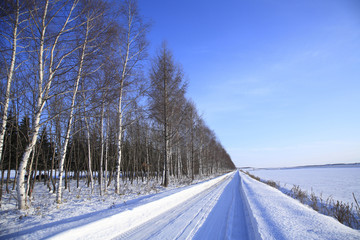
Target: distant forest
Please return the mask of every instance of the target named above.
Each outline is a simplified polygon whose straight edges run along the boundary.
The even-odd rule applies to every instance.
[[[0,4],[0,102],[0,144],[1,196],[16,188],[19,209],[25,209],[37,179],[45,181],[50,190],[57,193],[56,202],[61,203],[62,192],[71,179],[78,180],[85,173],[89,188],[100,187],[100,194],[104,194],[110,184],[115,184],[115,193],[120,193],[122,179],[146,181],[150,178],[156,178],[166,187],[171,179],[193,178],[198,176],[218,174],[235,169],[232,160],[215,135],[199,114],[194,103],[185,97],[187,86],[182,67],[175,60],[165,42],[160,46],[155,56],[147,56],[148,42],[146,36],[151,29],[148,23],[144,21],[134,0],[111,1],[99,0],[2,0]],[[15,178],[10,180],[10,172],[16,172]]]

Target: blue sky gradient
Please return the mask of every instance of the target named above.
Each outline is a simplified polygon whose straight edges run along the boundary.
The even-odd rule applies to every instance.
[[[224,1],[186,0],[139,0],[139,6],[141,13],[147,21],[151,21],[152,27],[148,37],[150,42],[150,55],[154,55],[161,42],[166,40],[176,59],[184,68],[186,78],[189,82],[188,97],[193,99],[208,125],[213,129],[237,166],[274,167],[316,164],[360,162],[360,1],[356,0],[228,0]]]

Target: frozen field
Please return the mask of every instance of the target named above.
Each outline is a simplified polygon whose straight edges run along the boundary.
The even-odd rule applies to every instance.
[[[329,196],[336,200],[350,203],[354,202],[352,194],[353,192],[359,202],[360,200],[360,164],[352,164],[350,165],[336,165],[332,166],[330,165],[311,167],[288,168],[278,169],[255,169],[249,172],[256,176],[260,177],[263,180],[272,180],[276,182],[280,182],[280,186],[290,190],[295,185],[299,185],[301,189],[306,190],[309,195],[312,191],[319,197],[322,193],[322,197],[325,201]]]

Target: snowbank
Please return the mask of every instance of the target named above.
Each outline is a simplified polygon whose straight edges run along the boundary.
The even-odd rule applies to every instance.
[[[133,208],[112,216],[92,222],[88,224],[60,233],[52,237],[52,239],[108,239],[113,238],[152,219],[184,202],[221,181],[227,177],[235,173],[230,173],[219,177],[197,185],[155,201]]]
[[[265,184],[259,182],[240,172],[242,180],[242,187],[243,193],[247,200],[246,204],[250,213],[254,231],[257,227],[258,233],[253,236],[257,239],[342,239],[360,239],[360,231],[352,229],[343,225],[336,220],[332,218],[318,213],[309,207],[302,204],[298,201]]]

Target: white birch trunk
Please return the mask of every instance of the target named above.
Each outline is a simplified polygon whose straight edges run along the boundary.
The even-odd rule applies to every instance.
[[[2,119],[2,123],[0,135],[0,163],[1,165],[2,158],[2,154],[4,142],[4,138],[6,129],[7,120],[9,103],[10,101],[10,91],[14,73],[16,59],[17,41],[17,33],[19,22],[19,1],[16,1],[16,5],[15,20],[12,37],[13,37],[12,50],[10,67],[9,71],[7,75],[7,82],[5,96],[4,109]]]
[[[26,208],[26,190],[25,181],[26,167],[30,156],[36,143],[40,127],[40,120],[43,108],[45,103],[42,94],[43,94],[42,87],[44,79],[44,59],[43,61],[44,53],[44,44],[46,28],[45,20],[47,15],[48,6],[49,2],[47,0],[44,7],[44,11],[42,21],[42,28],[40,40],[39,53],[39,65],[38,88],[38,95],[35,118],[34,116],[33,130],[31,134],[31,139],[29,143],[24,152],[23,157],[20,163],[18,173],[19,171],[17,186],[18,208],[22,210]]]
[[[115,189],[115,193],[118,194],[120,193],[120,174],[122,155],[122,148],[121,150],[122,144],[122,130],[123,132],[122,125],[122,112],[121,108],[122,100],[122,83],[121,86],[119,101],[118,112],[119,117],[118,118],[118,130],[117,149],[117,159],[116,170]]]
[[[131,40],[130,42],[131,26],[131,13],[129,9],[128,24],[127,43],[126,48],[126,52],[124,58],[122,70],[121,74],[120,85],[119,99],[118,106],[118,129],[117,150],[117,159],[116,174],[115,189],[115,193],[119,194],[120,192],[120,172],[122,157],[122,130],[123,132],[122,119],[123,115],[122,104],[124,82],[125,80],[128,61],[129,60],[130,46]]]
[[[62,191],[62,183],[64,167],[64,164],[67,151],[67,148],[70,136],[74,114],[74,109],[76,100],[76,96],[78,91],[79,83],[80,82],[83,65],[84,60],[87,41],[88,33],[88,26],[87,29],[81,55],[80,63],[77,75],[77,77],[74,84],[72,100],[71,104],[70,113],[67,125],[66,133],[64,142],[61,151],[59,165],[59,179],[57,189],[56,201],[59,205],[61,203]]]
[[[25,178],[26,172],[26,167],[31,154],[36,143],[37,138],[40,126],[39,128],[38,124],[40,119],[40,116],[36,118],[35,125],[37,121],[37,126],[32,134],[31,141],[26,148],[21,162],[20,163],[18,171],[17,187],[18,207],[21,211],[27,208],[26,201],[26,190],[27,190]]]
[[[57,45],[59,39],[67,25],[69,21],[71,15],[78,1],[74,1],[71,9],[61,29],[56,36],[50,52],[50,60],[48,66],[48,70],[49,74],[48,81],[44,85],[45,62],[44,58],[47,56],[45,54],[48,49],[45,46],[45,41],[46,37],[45,35],[49,22],[45,22],[48,16],[49,0],[44,2],[44,9],[42,18],[39,27],[41,31],[39,39],[38,62],[38,88],[37,86],[38,94],[34,117],[34,122],[32,132],[29,143],[25,150],[23,157],[19,166],[19,173],[17,185],[18,207],[20,209],[26,209],[26,195],[25,178],[26,168],[30,156],[36,143],[40,128],[40,121],[43,111],[48,99],[53,79],[57,69],[61,64],[64,59],[68,54],[63,55],[55,67],[54,62],[55,49]]]
[[[122,135],[124,130],[123,127],[122,119],[124,115],[123,103],[124,87],[125,82],[128,72],[128,67],[129,61],[133,61],[130,66],[130,68],[133,68],[138,60],[134,59],[145,49],[141,48],[141,47],[134,52],[130,50],[136,46],[138,38],[140,38],[142,33],[145,29],[138,29],[134,26],[133,22],[136,12],[135,6],[132,1],[126,3],[127,11],[126,16],[127,20],[126,33],[126,38],[124,42],[125,46],[124,54],[120,49],[120,55],[122,59],[122,69],[120,74],[120,88],[118,106],[117,112],[118,116],[118,126],[117,149],[116,176],[115,181],[115,193],[119,193],[120,189],[120,172],[122,157]]]

